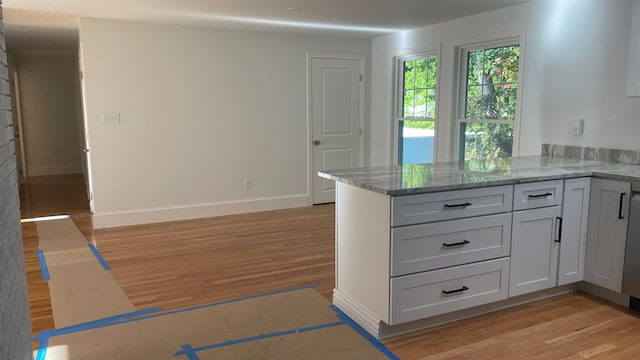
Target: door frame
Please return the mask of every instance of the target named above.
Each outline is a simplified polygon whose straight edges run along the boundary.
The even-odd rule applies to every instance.
[[[87,193],[87,197],[89,204],[90,211],[93,215],[95,212],[95,206],[93,192],[93,182],[91,160],[90,148],[89,125],[87,107],[86,84],[85,80],[84,57],[82,44],[80,41],[78,48],[78,86],[80,106],[80,113],[82,129],[83,161],[83,171],[85,179]]]
[[[359,166],[363,166],[365,157],[365,117],[365,83],[367,79],[366,74],[365,60],[366,56],[362,54],[344,54],[307,52],[307,145],[307,165],[308,183],[307,187],[308,197],[308,206],[314,205],[313,192],[313,177],[318,175],[313,173],[313,117],[312,68],[312,59],[319,59],[355,60],[359,60],[361,69],[360,94],[360,112],[359,127],[360,125],[359,148],[360,153],[358,161]]]
[[[15,118],[17,122],[19,135],[19,144],[20,154],[16,153],[16,156],[20,156],[21,164],[21,174],[18,174],[19,179],[21,184],[22,183],[26,182],[28,175],[27,161],[26,157],[24,133],[22,112],[21,107],[22,107],[20,93],[20,88],[19,75],[17,70],[13,69],[12,78],[14,90],[14,98],[16,109],[14,109],[16,116]]]

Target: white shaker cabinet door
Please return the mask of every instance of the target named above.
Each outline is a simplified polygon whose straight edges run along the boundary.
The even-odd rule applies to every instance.
[[[516,296],[556,286],[560,229],[561,206],[543,208],[523,211],[513,212],[511,257],[509,297]]]
[[[591,196],[589,210],[588,230],[584,280],[588,282],[619,293],[621,292],[627,229],[629,203],[631,187],[630,183],[593,178],[591,185]]]
[[[584,277],[584,268],[589,208],[590,186],[591,182],[590,177],[565,180],[562,217],[562,231],[560,247],[558,275],[558,285],[560,286],[571,283],[582,281]]]

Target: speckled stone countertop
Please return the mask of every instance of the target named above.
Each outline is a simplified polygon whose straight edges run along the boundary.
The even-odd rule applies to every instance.
[[[631,182],[640,180],[640,166],[607,162],[547,156],[529,156],[503,159],[429,164],[420,164],[372,167],[324,171],[317,173],[320,177],[345,183],[387,195],[396,196],[490,186],[503,185],[589,176]]]

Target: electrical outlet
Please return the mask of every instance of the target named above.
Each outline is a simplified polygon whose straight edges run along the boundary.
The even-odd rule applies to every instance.
[[[244,181],[244,189],[247,190],[252,188],[252,180],[249,178],[245,178]]]

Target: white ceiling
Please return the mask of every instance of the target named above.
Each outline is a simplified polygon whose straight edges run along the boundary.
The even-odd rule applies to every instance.
[[[18,53],[31,52],[51,53],[56,52],[74,52],[78,40],[77,30],[80,17],[118,19],[182,25],[255,30],[343,36],[372,37],[433,24],[518,4],[532,0],[108,0],[3,0],[3,7],[8,50]]]

